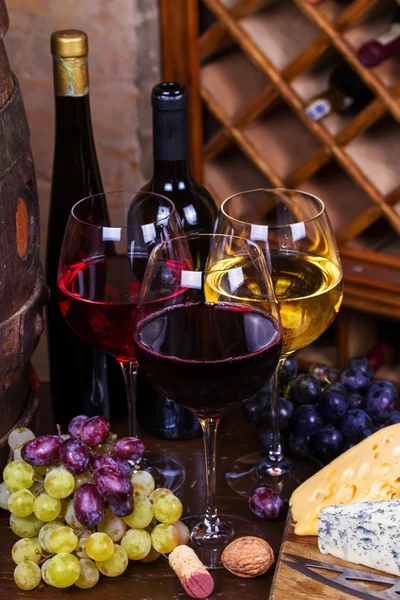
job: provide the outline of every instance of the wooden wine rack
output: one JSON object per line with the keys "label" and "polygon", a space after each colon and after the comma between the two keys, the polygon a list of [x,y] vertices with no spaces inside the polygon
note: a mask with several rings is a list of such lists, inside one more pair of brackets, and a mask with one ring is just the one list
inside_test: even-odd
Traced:
{"label": "wooden wine rack", "polygon": [[[346,3],[328,0],[316,7],[302,0],[160,0],[164,78],[183,81],[188,85],[191,99],[191,149],[194,174],[208,187],[218,203],[232,193],[261,186],[299,188],[319,195],[325,202],[334,228],[342,259],[345,279],[344,309],[338,321],[338,354],[331,362],[343,362],[355,350],[351,339],[354,333],[354,311],[385,319],[400,320],[400,103],[400,60],[394,58],[373,69],[366,69],[357,58],[357,48],[389,26],[396,0],[356,0]],[[304,113],[307,100],[326,88],[329,73],[339,60],[345,60],[375,94],[374,100],[352,119],[335,114],[318,123],[313,121]],[[203,144],[203,104],[219,124],[219,129]],[[385,250],[371,228],[378,222],[385,224],[393,239]],[[201,4],[213,15],[213,22],[201,33],[199,25]]]}

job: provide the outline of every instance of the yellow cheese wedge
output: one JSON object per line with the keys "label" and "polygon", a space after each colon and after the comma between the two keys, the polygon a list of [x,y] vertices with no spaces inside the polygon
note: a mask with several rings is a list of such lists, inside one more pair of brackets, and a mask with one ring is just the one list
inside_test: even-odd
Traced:
{"label": "yellow cheese wedge", "polygon": [[293,519],[296,523],[295,533],[299,535],[318,535],[318,514],[327,505],[342,504],[365,501],[388,500],[400,496],[400,423],[391,426],[381,429],[341,455],[298,487],[291,496],[290,503]]}

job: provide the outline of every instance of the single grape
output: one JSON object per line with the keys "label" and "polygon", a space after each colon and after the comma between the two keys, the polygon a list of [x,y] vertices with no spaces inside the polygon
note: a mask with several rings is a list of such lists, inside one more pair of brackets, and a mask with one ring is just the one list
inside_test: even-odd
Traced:
{"label": "single grape", "polygon": [[158,552],[152,547],[149,553],[145,558],[141,559],[141,562],[146,563],[150,563],[155,561],[162,555]]}
{"label": "single grape", "polygon": [[318,409],[325,423],[333,424],[340,423],[349,406],[348,399],[338,391],[334,390],[323,391],[319,399]]}
{"label": "single grape", "polygon": [[102,443],[106,439],[108,434],[110,430],[110,423],[104,417],[100,416],[95,416],[84,422],[81,434],[81,438],[89,447],[94,447]]}
{"label": "single grape", "polygon": [[125,500],[121,500],[109,501],[110,507],[115,515],[119,517],[124,517],[128,516],[133,512],[134,506],[134,501],[132,495]]}
{"label": "single grape", "polygon": [[78,559],[70,553],[59,553],[48,560],[46,572],[46,577],[50,585],[51,585],[57,588],[66,588],[71,586],[78,580],[80,573],[80,564]]}
{"label": "single grape", "polygon": [[364,401],[364,397],[362,395],[354,393],[352,393],[348,395],[349,410],[350,409],[363,408]]}
{"label": "single grape", "polygon": [[389,420],[393,412],[396,400],[390,390],[386,388],[381,389],[372,385],[366,396],[364,404],[364,409],[374,422],[379,423],[384,423]]}
{"label": "single grape", "polygon": [[133,490],[130,480],[118,470],[116,470],[110,467],[102,467],[96,471],[95,478],[97,488],[102,496],[107,500],[111,501],[126,500],[132,496]]}
{"label": "single grape", "polygon": [[88,559],[89,557],[86,552],[86,542],[89,536],[87,534],[79,538],[78,545],[75,551],[76,554],[79,558],[83,558]]}
{"label": "single grape", "polygon": [[257,517],[270,521],[276,521],[281,517],[284,511],[284,504],[280,496],[274,491],[265,487],[259,487],[253,492],[249,498],[249,508]]}
{"label": "single grape", "polygon": [[390,395],[394,400],[396,402],[398,398],[398,393],[397,389],[394,385],[394,384],[388,381],[384,380],[375,380],[372,384],[370,389],[369,392],[377,390],[381,390],[381,391],[385,390],[386,394]]}
{"label": "single grape", "polygon": [[162,554],[163,554],[172,552],[179,543],[179,535],[177,529],[173,525],[169,524],[161,524],[156,526],[153,530],[151,534],[151,538],[154,549]]}
{"label": "single grape", "polygon": [[126,476],[130,479],[133,473],[134,469],[134,468],[127,460],[123,459],[122,459],[117,456],[114,460],[120,471]]}
{"label": "single grape", "polygon": [[367,413],[360,409],[352,409],[346,413],[340,425],[341,434],[347,439],[345,440],[354,443],[358,443],[373,433],[373,423]]}
{"label": "single grape", "polygon": [[42,565],[41,570],[41,575],[43,580],[46,584],[50,586],[51,585],[48,579],[47,574],[47,572],[49,560],[48,558]]}
{"label": "single grape", "polygon": [[359,369],[355,369],[352,367],[347,367],[342,369],[340,377],[340,382],[346,389],[350,393],[358,393],[362,394],[366,392],[370,386],[371,378],[363,371]]}
{"label": "single grape", "polygon": [[115,458],[108,454],[92,454],[90,460],[94,471],[96,471],[103,467],[109,467],[113,469],[118,471],[120,470]]}
{"label": "single grape", "polygon": [[59,451],[62,440],[58,435],[47,435],[45,436],[41,436],[29,442],[24,445],[21,452],[22,454],[23,460],[32,465],[38,467],[44,467],[54,465],[59,462]]}
{"label": "single grape", "polygon": [[100,532],[95,532],[89,536],[86,542],[85,550],[89,557],[96,561],[105,561],[109,559],[112,555],[114,551],[114,544],[112,540],[109,536],[104,533]]}
{"label": "single grape", "polygon": [[[279,427],[280,431],[284,431],[288,430],[293,416],[294,411],[294,407],[292,403],[288,400],[283,397],[279,397]],[[271,405],[269,404],[265,409],[264,419],[263,419],[265,423],[270,424],[272,417]]]}
{"label": "single grape", "polygon": [[344,366],[344,368],[350,368],[363,371],[371,380],[374,374],[374,371],[370,362],[367,358],[363,357],[356,357],[349,360]]}
{"label": "single grape", "polygon": [[46,493],[42,493],[35,499],[34,504],[34,513],[37,518],[44,522],[48,522],[53,521],[59,516],[61,508],[61,503],[59,499],[53,497]]}
{"label": "single grape", "polygon": [[155,487],[155,482],[153,476],[147,471],[140,470],[133,473],[131,478],[131,482],[133,486],[134,493],[144,496],[148,496],[154,491]]}
{"label": "single grape", "polygon": [[94,483],[84,483],[76,492],[73,500],[73,504],[76,517],[80,523],[86,527],[91,527],[97,525],[102,519],[104,515],[104,503],[103,499]]}
{"label": "single grape", "polygon": [[26,489],[22,489],[12,493],[9,497],[8,502],[8,508],[11,513],[18,517],[25,517],[30,515],[33,511],[35,499],[34,494],[30,490]]}
{"label": "single grape", "polygon": [[74,494],[79,488],[79,487],[85,483],[92,482],[93,480],[93,476],[91,472],[89,471],[85,471],[85,472],[79,475],[75,476],[75,481]]}
{"label": "single grape", "polygon": [[131,460],[135,461],[141,458],[144,452],[145,447],[143,442],[141,439],[134,437],[127,437],[119,439],[114,448],[116,455],[120,458],[127,460]]}
{"label": "single grape", "polygon": [[105,515],[101,522],[97,525],[97,530],[107,535],[111,538],[113,542],[119,542],[122,538],[126,532],[127,526],[125,522],[122,518],[115,516],[111,511]]}
{"label": "single grape", "polygon": [[27,489],[31,487],[35,478],[35,474],[32,466],[23,461],[13,461],[7,464],[3,472],[3,479],[6,484],[12,491],[16,490]]}
{"label": "single grape", "polygon": [[292,454],[297,455],[304,457],[310,457],[312,454],[311,437],[301,433],[291,432],[288,441],[289,449]]}
{"label": "single grape", "polygon": [[83,526],[79,521],[76,516],[74,508],[74,501],[72,498],[68,503],[67,509],[65,515],[65,520],[67,524],[71,527],[75,529],[81,529],[84,527]]}
{"label": "single grape", "polygon": [[308,371],[308,374],[312,376],[324,386],[325,384],[330,382],[329,377],[329,368],[325,365],[321,363],[316,363],[311,366]]}
{"label": "single grape", "polygon": [[316,403],[322,390],[321,383],[310,375],[305,374],[297,376],[291,385],[290,390],[290,401],[297,407],[304,405],[311,405]]}
{"label": "single grape", "polygon": [[146,557],[150,552],[152,545],[151,537],[148,532],[142,529],[129,529],[121,540],[121,545],[125,550],[130,560],[140,560]]}
{"label": "single grape", "polygon": [[8,501],[10,494],[11,496],[12,491],[10,490],[5,482],[0,483],[0,508],[4,510],[8,510]]}
{"label": "single grape", "polygon": [[296,358],[292,355],[286,358],[280,370],[279,375],[279,390],[285,390],[289,383],[295,379],[298,373],[298,364]]}
{"label": "single grape", "polygon": [[41,571],[39,566],[34,562],[30,560],[27,560],[17,565],[14,571],[14,580],[16,584],[21,590],[25,590],[27,591],[32,590],[38,586],[41,581]]}
{"label": "single grape", "polygon": [[134,508],[133,512],[129,515],[124,518],[125,522],[131,527],[137,529],[143,529],[151,523],[154,516],[154,507],[152,501],[148,497],[144,496],[134,496]]}
{"label": "single grape", "polygon": [[44,552],[48,554],[53,553],[49,545],[49,539],[52,532],[56,529],[64,526],[64,524],[58,521],[52,521],[52,522],[44,524],[40,530],[38,536],[39,542]]}
{"label": "single grape", "polygon": [[65,469],[58,467],[47,473],[44,482],[45,491],[54,498],[62,499],[68,497],[73,491],[75,487],[75,480],[72,474]]}
{"label": "single grape", "polygon": [[340,373],[340,372],[338,369],[334,368],[332,369],[330,369],[329,372],[328,378],[331,384],[333,384],[339,381]]}
{"label": "single grape", "polygon": [[70,527],[64,526],[53,530],[49,537],[48,544],[50,548],[52,553],[71,553],[77,548],[78,544],[78,538],[74,532]]}
{"label": "single grape", "polygon": [[68,428],[68,432],[72,439],[73,438],[81,438],[82,434],[83,426],[89,419],[90,418],[84,415],[79,415],[75,417],[71,420],[71,421]]}
{"label": "single grape", "polygon": [[312,444],[316,455],[324,459],[332,460],[342,452],[344,441],[343,435],[338,428],[332,425],[328,425],[321,428],[312,438]]}
{"label": "single grape", "polygon": [[170,490],[166,488],[158,488],[156,489],[150,493],[149,498],[151,500],[154,502],[158,497],[162,495],[169,494],[173,495],[173,492]]}
{"label": "single grape", "polygon": [[90,456],[88,448],[81,440],[71,438],[63,441],[60,447],[60,459],[64,466],[72,473],[76,475],[82,474],[88,468],[90,460]]}
{"label": "single grape", "polygon": [[15,564],[19,564],[25,560],[29,560],[37,563],[41,560],[42,556],[42,549],[40,544],[38,540],[31,538],[24,538],[19,540],[13,545],[11,553],[13,560]]}
{"label": "single grape", "polygon": [[154,515],[157,520],[162,523],[168,523],[172,524],[179,520],[181,516],[183,511],[183,507],[181,501],[175,495],[169,494],[159,496],[153,503],[154,509]]}
{"label": "single grape", "polygon": [[255,425],[259,425],[263,423],[265,416],[264,410],[268,406],[269,402],[269,395],[266,395],[261,389],[258,393],[242,402],[241,406],[243,414],[247,421]]}
{"label": "single grape", "polygon": [[18,537],[23,538],[31,538],[37,536],[41,528],[44,523],[40,520],[33,514],[32,514],[27,517],[16,517],[15,515],[11,515],[10,520],[10,526],[12,530]]}
{"label": "single grape", "polygon": [[75,584],[78,588],[83,589],[89,589],[94,587],[98,582],[100,574],[98,568],[92,560],[88,559],[80,559],[79,563],[81,568],[80,575]]}
{"label": "single grape", "polygon": [[35,436],[31,430],[24,427],[20,427],[13,430],[10,434],[8,438],[8,443],[11,449],[15,450],[19,448],[29,441],[35,439]]}
{"label": "single grape", "polygon": [[173,525],[178,532],[179,538],[178,546],[179,545],[185,545],[188,543],[190,536],[190,532],[187,526],[180,520],[174,523],[173,524]]}
{"label": "single grape", "polygon": [[303,405],[296,409],[294,413],[293,420],[293,427],[296,432],[304,435],[309,436],[315,434],[322,427],[323,423],[322,418],[317,408],[313,405]]}
{"label": "single grape", "polygon": [[114,551],[112,555],[108,560],[102,561],[96,561],[96,565],[100,572],[104,575],[108,577],[116,577],[122,574],[126,569],[128,565],[128,557],[126,552],[119,544],[114,544]]}

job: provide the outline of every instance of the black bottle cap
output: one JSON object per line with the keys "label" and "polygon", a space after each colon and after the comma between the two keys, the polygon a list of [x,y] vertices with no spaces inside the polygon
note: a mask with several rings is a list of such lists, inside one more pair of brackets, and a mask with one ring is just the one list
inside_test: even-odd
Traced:
{"label": "black bottle cap", "polygon": [[162,82],[153,87],[152,94],[152,105],[156,110],[170,111],[185,110],[188,103],[188,96],[186,87],[182,84],[177,82]]}

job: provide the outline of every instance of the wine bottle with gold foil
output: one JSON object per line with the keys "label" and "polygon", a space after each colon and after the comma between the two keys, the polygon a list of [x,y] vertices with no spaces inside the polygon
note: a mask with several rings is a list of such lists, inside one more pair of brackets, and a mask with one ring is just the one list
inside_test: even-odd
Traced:
{"label": "wine bottle with gold foil", "polygon": [[[51,384],[54,414],[58,422],[65,425],[76,414],[96,415],[100,414],[108,418],[119,418],[125,414],[125,399],[122,375],[117,364],[112,358],[82,342],[72,331],[66,323],[59,308],[57,296],[57,278],[58,264],[64,232],[73,205],[82,198],[104,192],[96,152],[91,121],[89,95],[88,62],[88,37],[83,31],[66,30],[53,33],[51,37],[51,50],[53,57],[55,103],[55,143],[47,242],[46,268],[47,282],[52,294],[47,309],[47,328]],[[108,215],[104,200],[94,200],[99,218],[107,225]]]}

